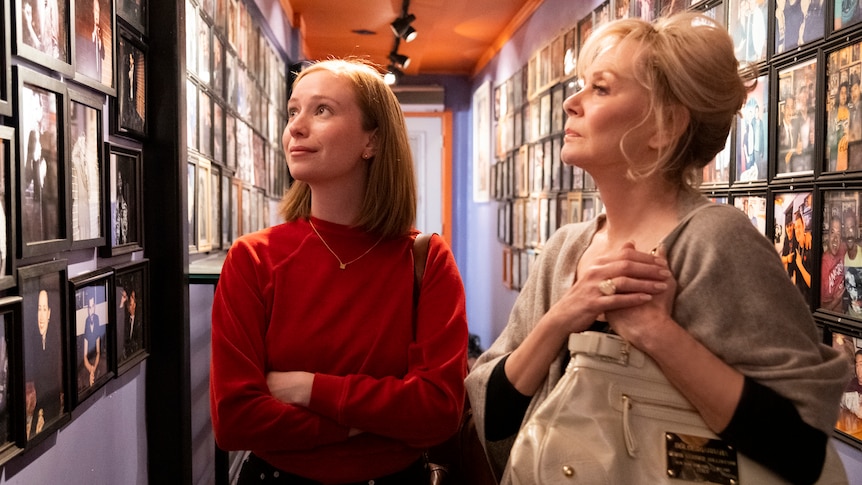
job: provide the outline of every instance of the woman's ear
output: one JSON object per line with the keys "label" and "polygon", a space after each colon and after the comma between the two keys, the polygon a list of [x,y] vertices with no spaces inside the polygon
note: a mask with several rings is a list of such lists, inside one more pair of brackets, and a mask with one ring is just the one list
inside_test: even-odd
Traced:
{"label": "woman's ear", "polygon": [[680,138],[687,128],[690,121],[690,113],[687,108],[681,105],[674,105],[666,109],[663,129],[656,131],[649,141],[649,147],[653,149],[665,148],[673,144],[676,140]]}
{"label": "woman's ear", "polygon": [[363,159],[367,160],[372,158],[376,155],[377,147],[377,129],[374,129],[370,136],[366,145],[363,151]]}

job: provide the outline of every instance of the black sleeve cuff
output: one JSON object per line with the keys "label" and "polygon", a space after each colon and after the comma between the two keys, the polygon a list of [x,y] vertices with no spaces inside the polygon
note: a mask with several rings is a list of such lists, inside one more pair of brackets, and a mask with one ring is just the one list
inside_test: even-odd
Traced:
{"label": "black sleeve cuff", "polygon": [[505,366],[508,356],[504,356],[494,368],[489,379],[486,393],[485,416],[485,440],[490,441],[499,441],[515,435],[518,431],[531,401],[533,397],[524,395],[516,390],[505,374]]}
{"label": "black sleeve cuff", "polygon": [[811,484],[817,481],[824,465],[828,435],[804,422],[791,401],[752,379],[746,377],[740,401],[728,426],[719,435],[743,454],[765,466],[793,484]]}

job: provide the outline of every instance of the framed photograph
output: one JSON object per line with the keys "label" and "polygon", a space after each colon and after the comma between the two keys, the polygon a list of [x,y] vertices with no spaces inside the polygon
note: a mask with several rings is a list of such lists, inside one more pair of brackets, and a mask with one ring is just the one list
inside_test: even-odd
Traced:
{"label": "framed photograph", "polygon": [[774,41],[776,55],[786,52],[791,52],[803,45],[822,38],[824,34],[826,19],[825,0],[810,0],[808,8],[803,11],[802,2],[785,0],[776,5],[775,16]]}
{"label": "framed photograph", "polygon": [[767,200],[765,196],[761,195],[747,195],[743,196],[737,196],[733,198],[734,206],[746,214],[753,226],[762,234],[766,237],[766,222]]}
{"label": "framed photograph", "polygon": [[199,150],[198,133],[198,89],[195,83],[188,78],[186,81],[186,125],[187,147],[190,149]]}
{"label": "framed photograph", "polygon": [[109,153],[108,174],[104,190],[108,197],[108,203],[105,211],[105,244],[102,248],[103,256],[108,257],[131,252],[142,249],[143,235],[141,212],[141,150],[133,149],[110,144],[106,144],[106,149]]}
{"label": "framed photograph", "polygon": [[68,195],[66,179],[66,154],[67,92],[65,84],[57,80],[18,66],[13,72],[16,78],[17,93],[15,110],[17,114],[19,146],[18,207],[17,219],[19,251],[21,258],[61,251],[69,247]]}
{"label": "framed photograph", "polygon": [[768,76],[762,76],[757,79],[757,84],[754,90],[749,93],[747,101],[736,117],[735,137],[736,141],[736,159],[734,176],[736,182],[750,182],[760,180],[766,180],[768,167],[767,163],[769,150],[768,136],[769,128],[769,101]]}
{"label": "framed photograph", "polygon": [[809,174],[813,172],[814,150],[816,135],[816,75],[817,71],[816,58],[779,71],[777,122],[776,136],[777,145],[776,176]]}
{"label": "framed photograph", "polygon": [[147,33],[148,15],[147,0],[116,0],[117,14],[126,24],[141,34],[146,35]]}
{"label": "framed photograph", "polygon": [[197,170],[198,156],[189,154],[187,158],[188,162],[187,167],[187,227],[188,249],[190,253],[197,252],[198,242],[198,226],[196,222],[197,210],[196,212],[197,202],[197,183],[198,177]]}
{"label": "framed photograph", "polygon": [[24,431],[23,436],[28,448],[42,441],[70,419],[69,408],[69,390],[67,358],[66,317],[67,260],[55,260],[19,268],[18,275],[23,307],[21,324],[23,345],[25,412],[21,414],[21,427]]}
{"label": "framed photograph", "polygon": [[136,40],[125,29],[120,29],[120,35],[117,43],[118,67],[117,81],[118,87],[116,98],[113,98],[112,126],[114,133],[135,137],[145,137],[147,132],[146,97],[147,58],[145,46]]}
{"label": "framed photograph", "polygon": [[491,101],[491,83],[485,80],[473,94],[472,104],[473,118],[473,202],[478,203],[488,202],[490,197],[490,186],[489,182],[492,151],[491,136],[491,116],[492,112]]}
{"label": "framed photograph", "polygon": [[212,101],[212,99],[203,88],[199,92],[199,100],[198,104],[199,110],[199,149],[202,154],[208,157],[212,156],[213,151],[212,147],[213,141]]}
{"label": "framed photograph", "polygon": [[115,346],[117,354],[117,362],[116,375],[121,375],[142,361],[148,356],[149,348],[149,302],[147,290],[149,286],[149,262],[146,258],[134,262],[114,267],[114,302],[116,329],[116,337]]}
{"label": "framed photograph", "polygon": [[823,191],[823,216],[821,255],[820,262],[821,268],[819,310],[823,310],[844,316],[849,316],[862,321],[862,280],[862,264],[856,263],[862,259],[862,237],[860,233],[859,214],[862,191]]}
{"label": "framed photograph", "polygon": [[826,129],[825,164],[824,171],[862,171],[862,162],[857,155],[851,159],[849,150],[850,144],[857,145],[862,139],[862,91],[860,91],[860,75],[862,75],[862,64],[858,56],[853,56],[854,49],[858,54],[861,43],[857,42],[830,53],[827,57]]}
{"label": "framed photograph", "polygon": [[222,172],[221,191],[221,209],[220,226],[222,247],[226,249],[230,247],[233,241],[232,236],[233,214],[236,209],[232,205],[235,197],[233,185],[230,177]]}
{"label": "framed photograph", "polygon": [[75,81],[111,95],[116,95],[114,68],[114,48],[115,18],[113,10],[113,2],[109,0],[75,0],[75,16],[73,41],[74,55]]}
{"label": "framed photograph", "polygon": [[23,379],[22,340],[21,342],[22,299],[19,295],[0,298],[0,464],[4,463],[22,451],[18,444],[24,441],[22,437],[25,405]]}
{"label": "framed photograph", "polygon": [[[702,183],[705,185],[723,185],[728,183],[730,172],[730,145],[731,137],[729,133],[724,149],[717,154],[702,170]],[[594,181],[591,186],[594,186]]]}
{"label": "framed photograph", "polygon": [[210,200],[209,209],[210,226],[212,249],[222,249],[221,215],[222,201],[225,195],[222,193],[221,180],[222,180],[220,166],[211,163],[209,183]]}
{"label": "framed photograph", "polygon": [[14,52],[19,56],[55,71],[70,76],[74,74],[71,52],[71,27],[70,22],[71,0],[20,0],[15,2],[15,43]]}
{"label": "framed photograph", "polygon": [[195,214],[195,219],[197,223],[197,248],[198,252],[206,252],[212,250],[212,235],[213,233],[211,223],[211,189],[210,185],[211,169],[210,161],[199,157],[197,166]]}
{"label": "framed photograph", "polygon": [[112,362],[115,357],[114,317],[113,306],[113,271],[109,268],[72,278],[69,282],[69,323],[70,349],[74,349],[72,355],[73,382],[76,387],[72,393],[74,406],[80,404],[114,376]]}
{"label": "framed photograph", "polygon": [[70,171],[71,201],[71,230],[72,240],[71,245],[72,249],[102,246],[105,242],[105,234],[102,219],[103,210],[102,201],[104,154],[102,119],[103,98],[74,90],[69,90],[69,138],[70,152],[68,158],[71,163]]}
{"label": "framed photograph", "polygon": [[244,219],[242,215],[246,211],[245,207],[251,202],[243,200],[243,185],[241,180],[237,178],[231,178],[231,208],[232,210],[230,219],[231,221],[231,230],[230,237],[231,241],[235,241],[239,236],[245,233],[243,225]]}
{"label": "framed photograph", "polygon": [[15,147],[14,139],[15,131],[12,127],[0,126],[0,290],[11,288],[16,285],[16,276],[15,272],[16,266],[15,247],[17,239],[16,222],[15,217],[17,204],[16,189],[17,185]]}
{"label": "framed photograph", "polygon": [[0,0],[0,29],[2,29],[2,36],[0,36],[0,115],[5,116],[12,116],[13,112],[11,99],[12,89],[12,77],[10,73],[11,49],[12,38],[10,0]]}
{"label": "framed photograph", "polygon": [[766,59],[768,11],[766,2],[759,2],[748,0],[730,0],[728,4],[728,29],[733,39],[737,59],[742,63],[757,63]]}
{"label": "framed photograph", "polygon": [[773,241],[790,278],[808,303],[812,304],[811,278],[806,281],[805,274],[810,275],[814,271],[812,245],[812,227],[813,221],[812,192],[779,193],[774,193],[774,212],[772,224],[775,230]]}
{"label": "framed photograph", "polygon": [[503,283],[506,288],[511,289],[512,287],[512,248],[508,246],[504,246],[502,253],[502,279]]}
{"label": "framed photograph", "polygon": [[845,388],[840,401],[838,418],[835,425],[835,433],[838,438],[858,448],[862,448],[862,330],[845,327],[827,327],[825,333],[833,348],[840,351],[845,357],[850,378]]}

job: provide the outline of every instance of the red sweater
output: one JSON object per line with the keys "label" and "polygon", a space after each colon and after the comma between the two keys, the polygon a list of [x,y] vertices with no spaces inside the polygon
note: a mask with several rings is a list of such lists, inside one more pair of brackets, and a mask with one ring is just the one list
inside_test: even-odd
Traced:
{"label": "red sweater", "polygon": [[[413,235],[384,241],[344,270],[303,219],[244,236],[236,241],[226,257],[215,295],[212,318],[211,413],[217,444],[226,450],[251,450],[277,468],[328,484],[369,479],[401,470],[419,458],[423,450],[450,437],[458,427],[464,399],[467,335],[464,288],[451,251],[439,236],[431,239],[418,309],[415,342],[412,335]],[[269,393],[265,375],[269,371],[306,371],[315,373],[309,408],[281,403]],[[352,261],[375,243],[378,237],[348,227],[313,219],[316,228],[342,261]],[[348,439],[350,427],[365,431]]]}

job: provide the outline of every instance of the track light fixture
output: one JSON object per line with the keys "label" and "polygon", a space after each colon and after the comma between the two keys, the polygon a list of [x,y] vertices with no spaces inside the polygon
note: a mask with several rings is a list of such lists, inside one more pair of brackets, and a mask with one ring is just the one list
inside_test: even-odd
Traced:
{"label": "track light fixture", "polygon": [[394,65],[389,65],[388,71],[384,76],[384,82],[388,85],[394,85],[403,77],[404,73]]}
{"label": "track light fixture", "polygon": [[403,38],[407,43],[415,39],[417,35],[417,31],[410,24],[417,18],[412,14],[406,14],[408,15],[403,15],[391,23],[391,27],[394,34],[397,37]]}
{"label": "track light fixture", "polygon": [[395,66],[405,69],[407,68],[410,62],[410,58],[406,55],[400,54],[393,50],[389,55],[389,58]]}

